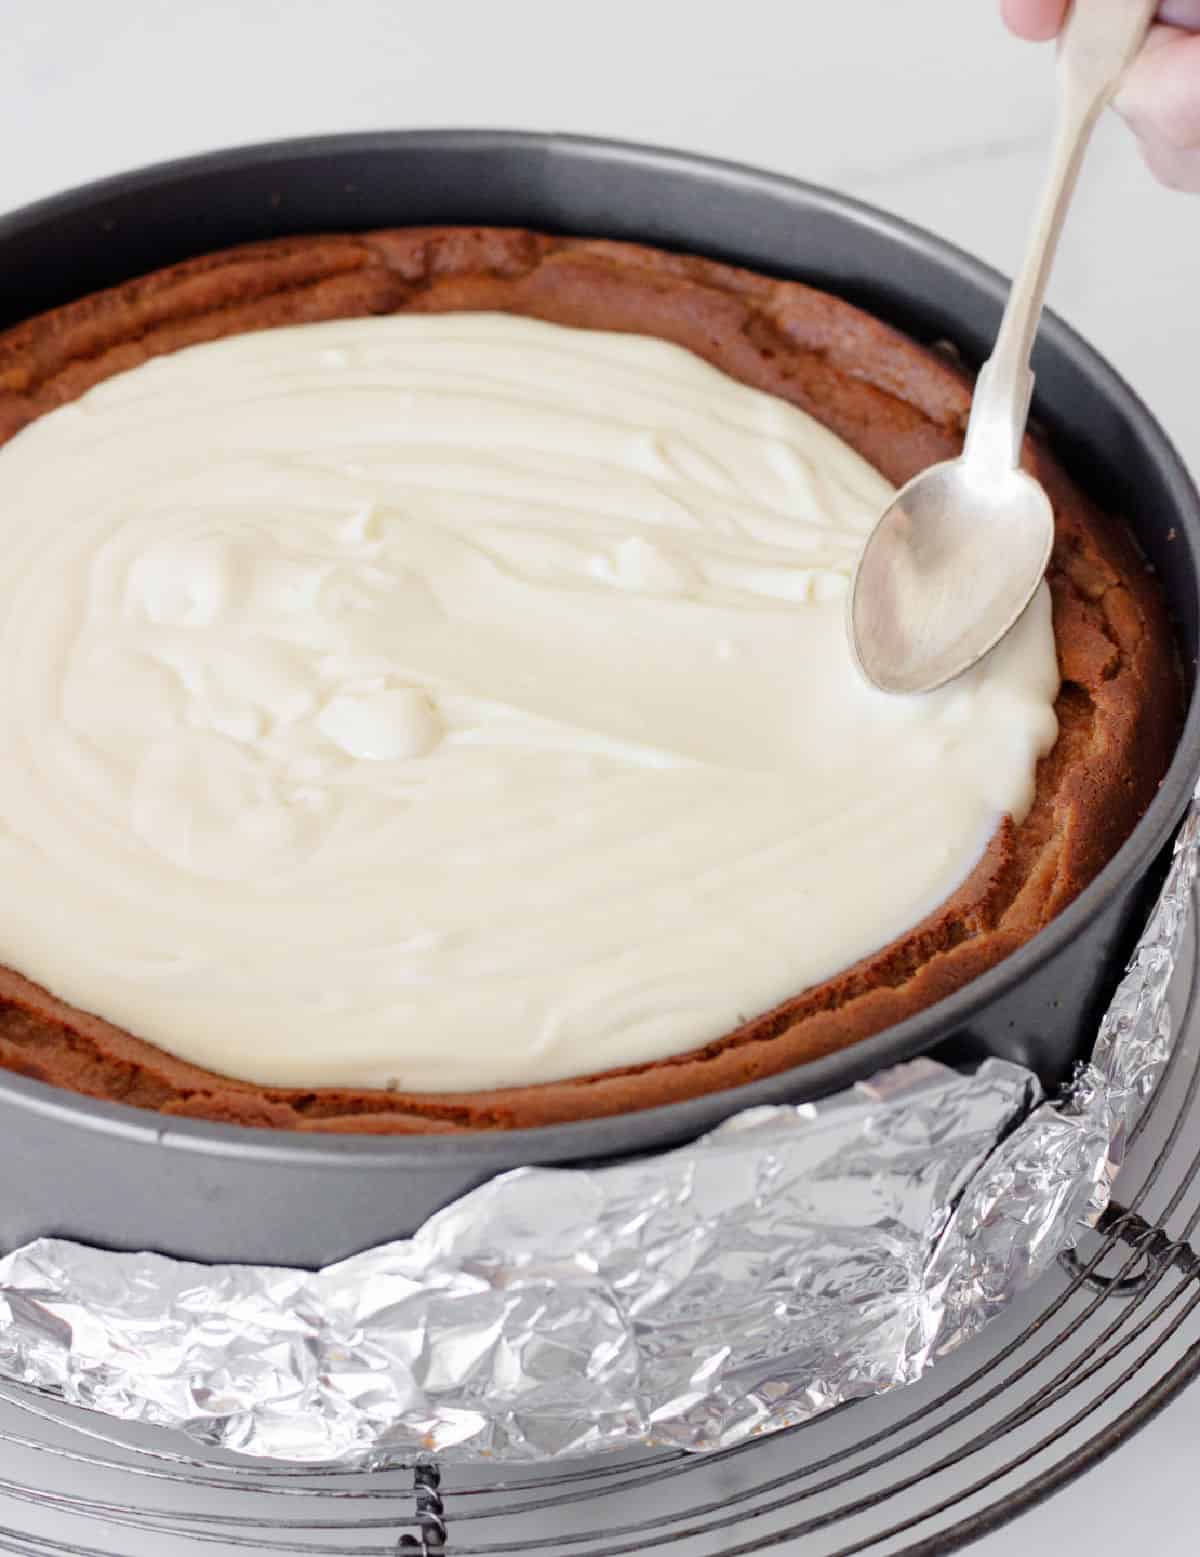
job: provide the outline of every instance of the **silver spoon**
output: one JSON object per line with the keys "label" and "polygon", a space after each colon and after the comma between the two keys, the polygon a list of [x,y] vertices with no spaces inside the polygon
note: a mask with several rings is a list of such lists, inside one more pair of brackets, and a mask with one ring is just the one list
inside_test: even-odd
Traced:
{"label": "silver spoon", "polygon": [[889,693],[915,693],[933,690],[973,666],[1009,632],[1033,598],[1049,561],[1053,540],[1053,508],[1039,483],[1018,467],[1034,382],[1029,363],[1055,252],[1092,129],[1145,36],[1158,0],[1075,0],[1061,38],[1059,54],[1059,115],[1050,169],[1025,261],[1013,284],[992,355],[978,375],[962,456],[921,472],[898,492],[874,528],[861,555],[849,593],[849,631],[854,658],[868,680]]}

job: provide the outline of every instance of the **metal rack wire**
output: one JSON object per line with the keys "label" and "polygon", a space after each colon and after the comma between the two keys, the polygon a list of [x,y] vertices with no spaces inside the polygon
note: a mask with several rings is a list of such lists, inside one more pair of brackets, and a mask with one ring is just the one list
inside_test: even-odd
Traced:
{"label": "metal rack wire", "polygon": [[179,1438],[120,1425],[14,1386],[0,1386],[0,1552],[27,1557],[135,1557],[208,1552],[373,1557],[384,1555],[597,1557],[669,1552],[674,1557],[741,1557],[802,1547],[806,1557],[850,1557],[857,1552],[930,1557],[958,1550],[1037,1503],[1109,1454],[1200,1373],[1200,1255],[1192,1247],[1200,1219],[1200,969],[1194,941],[1177,974],[1172,1003],[1179,1035],[1167,1074],[1132,1130],[1120,1194],[1096,1233],[974,1342],[945,1359],[920,1383],[889,1396],[846,1407],[799,1428],[704,1458],[651,1449],[543,1468],[440,1467],[430,1460],[357,1472],[268,1467],[196,1450]]}

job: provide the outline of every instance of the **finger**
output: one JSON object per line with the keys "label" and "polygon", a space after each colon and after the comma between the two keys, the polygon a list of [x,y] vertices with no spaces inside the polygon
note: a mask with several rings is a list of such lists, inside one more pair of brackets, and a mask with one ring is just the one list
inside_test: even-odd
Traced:
{"label": "finger", "polygon": [[1182,152],[1200,148],[1200,34],[1190,34],[1167,28],[1155,28],[1147,46],[1127,75],[1115,102],[1118,109],[1141,139]]}
{"label": "finger", "polygon": [[1055,37],[1062,26],[1069,0],[1002,0],[1002,12],[1006,23],[1013,32],[1031,41],[1044,41]]}
{"label": "finger", "polygon": [[1143,158],[1154,176],[1166,187],[1183,192],[1200,193],[1200,150],[1179,148],[1164,142],[1143,138],[1140,142]]}
{"label": "finger", "polygon": [[[1020,36],[1035,41],[1045,41],[1057,35],[1061,28],[1070,0],[1002,0],[1002,10],[1007,26]],[[1158,19],[1163,23],[1180,28],[1200,30],[1200,0],[1163,0],[1158,12]]]}

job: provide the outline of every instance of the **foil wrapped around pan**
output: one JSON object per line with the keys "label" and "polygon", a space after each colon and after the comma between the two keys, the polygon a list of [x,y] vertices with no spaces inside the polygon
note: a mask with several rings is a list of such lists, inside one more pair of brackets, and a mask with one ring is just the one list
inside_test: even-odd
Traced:
{"label": "foil wrapped around pan", "polygon": [[939,1355],[969,1338],[1093,1225],[1108,1203],[1130,1123],[1162,1071],[1172,1042],[1167,989],[1187,931],[1200,844],[1200,811],[1183,825],[1165,887],[1099,1033],[1092,1059],[1059,1102],[1044,1101],[1036,1077],[1013,1063],[990,1059],[968,1076],[919,1059],[818,1104],[745,1111],[690,1146],[634,1162],[586,1169],[525,1168],[504,1174],[433,1216],[413,1239],[387,1244],[313,1273],[269,1267],[214,1267],[40,1239],[0,1260],[0,1374],[129,1421],[179,1428],[201,1443],[273,1460],[382,1463],[425,1450],[449,1457],[536,1461],[647,1442],[709,1451],[794,1424],[843,1402],[913,1382]]}

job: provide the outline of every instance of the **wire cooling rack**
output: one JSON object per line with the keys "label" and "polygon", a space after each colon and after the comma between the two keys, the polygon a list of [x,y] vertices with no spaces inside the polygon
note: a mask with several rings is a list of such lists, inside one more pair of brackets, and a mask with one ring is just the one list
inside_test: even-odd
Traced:
{"label": "wire cooling rack", "polygon": [[1166,1076],[1133,1129],[1115,1204],[1096,1233],[973,1342],[943,1360],[918,1385],[840,1409],[801,1427],[704,1458],[651,1449],[544,1468],[441,1467],[428,1459],[367,1471],[274,1468],[196,1450],[180,1437],[130,1428],[15,1386],[0,1386],[0,1552],[27,1557],[173,1557],[192,1553],[460,1557],[489,1554],[603,1557],[660,1553],[674,1557],[747,1557],[758,1553],[803,1551],[805,1557],[847,1557],[859,1553],[933,1557],[958,1550],[1039,1502],[1117,1448],[1200,1372],[1200,1257],[1191,1246],[1200,1222],[1200,980],[1194,935],[1176,975],[1172,1006],[1179,1035]]}

